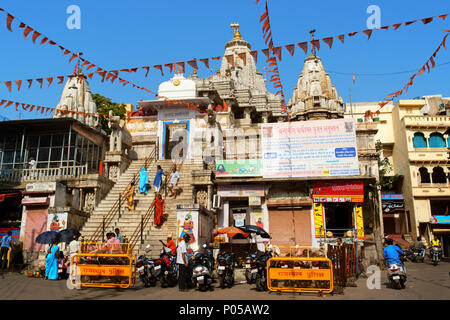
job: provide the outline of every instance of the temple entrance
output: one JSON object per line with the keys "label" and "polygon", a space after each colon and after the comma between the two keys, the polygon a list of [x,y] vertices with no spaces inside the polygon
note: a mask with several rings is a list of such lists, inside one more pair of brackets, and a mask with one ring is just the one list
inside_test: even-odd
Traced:
{"label": "temple entrance", "polygon": [[187,147],[188,139],[187,135],[188,129],[188,122],[170,123],[165,123],[164,125],[163,142],[164,146],[163,151],[163,157],[166,159],[172,159],[175,157],[185,157],[187,153]]}

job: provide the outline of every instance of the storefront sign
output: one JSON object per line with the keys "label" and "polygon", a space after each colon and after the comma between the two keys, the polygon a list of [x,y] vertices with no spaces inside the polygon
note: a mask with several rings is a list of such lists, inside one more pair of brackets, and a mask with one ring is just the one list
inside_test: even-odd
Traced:
{"label": "storefront sign", "polygon": [[404,195],[402,194],[381,194],[381,200],[404,200]]}
{"label": "storefront sign", "polygon": [[338,119],[336,120],[324,120],[281,123],[270,123],[262,125],[263,177],[269,178],[338,176],[360,175],[357,156],[355,123],[354,119]]}
{"label": "storefront sign", "polygon": [[56,182],[36,182],[34,183],[28,183],[26,186],[26,191],[55,191],[56,189]]}
{"label": "storefront sign", "polygon": [[68,213],[56,213],[52,214],[48,215],[47,227],[47,231],[57,231],[57,232],[67,228],[67,225]]}
{"label": "storefront sign", "polygon": [[131,135],[135,136],[144,135],[154,135],[157,133],[158,127],[158,122],[155,116],[151,118],[147,118],[129,119],[126,122],[126,128],[127,128]]}
{"label": "storefront sign", "polygon": [[317,203],[318,202],[355,202],[360,203],[364,202],[364,183],[359,181],[340,181],[336,182],[313,182],[313,201]]}
{"label": "storefront sign", "polygon": [[355,208],[356,219],[357,231],[357,236],[358,240],[363,240],[365,239],[364,232],[363,213],[362,206],[359,206]]}
{"label": "storefront sign", "polygon": [[264,185],[219,185],[218,188],[218,194],[222,197],[254,197],[256,196],[263,197],[265,196],[264,189]]}
{"label": "storefront sign", "polygon": [[249,206],[260,206],[261,204],[261,197],[249,197]]}
{"label": "storefront sign", "polygon": [[246,213],[233,213],[234,225],[237,227],[241,227],[245,225],[245,223]]}
{"label": "storefront sign", "polygon": [[436,224],[450,224],[450,216],[448,215],[432,215],[431,219],[431,223]]}
{"label": "storefront sign", "polygon": [[384,213],[390,213],[399,212],[397,211],[403,212],[404,210],[404,201],[384,201],[383,199],[382,204],[382,208]]}
{"label": "storefront sign", "polygon": [[216,160],[216,175],[221,177],[226,176],[233,176],[231,177],[240,176],[262,176],[262,164],[261,160],[242,159],[244,160]]}
{"label": "storefront sign", "polygon": [[313,206],[314,217],[315,229],[315,237],[318,238],[324,238],[325,236],[324,224],[323,209],[323,205],[319,203],[314,203]]}

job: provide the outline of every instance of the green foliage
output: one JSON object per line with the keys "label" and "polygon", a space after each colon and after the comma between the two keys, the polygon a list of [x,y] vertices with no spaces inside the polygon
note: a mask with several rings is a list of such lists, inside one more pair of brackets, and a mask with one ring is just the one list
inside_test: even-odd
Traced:
{"label": "green foliage", "polygon": [[389,173],[392,172],[392,166],[388,158],[381,159],[382,144],[380,140],[377,140],[376,145],[376,150],[378,154],[378,158],[379,176],[380,179],[379,184],[381,186],[381,190],[384,191],[391,191],[394,189],[395,183],[399,178],[398,174],[393,176],[388,176]]}
{"label": "green foliage", "polygon": [[[107,98],[99,94],[93,94],[92,96],[93,100],[96,104],[98,113],[106,115],[107,118],[110,110],[112,110],[116,116],[120,116],[121,120],[126,118],[126,110],[125,105],[120,103],[112,102],[110,98]],[[100,117],[100,121],[102,128],[108,135],[111,133],[111,129],[108,126],[108,120],[104,118],[105,117]]]}

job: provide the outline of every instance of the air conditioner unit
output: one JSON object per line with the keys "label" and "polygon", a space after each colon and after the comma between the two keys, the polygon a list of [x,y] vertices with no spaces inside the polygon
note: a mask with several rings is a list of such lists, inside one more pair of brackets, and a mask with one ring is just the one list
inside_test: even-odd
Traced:
{"label": "air conditioner unit", "polygon": [[222,201],[221,196],[216,194],[216,195],[213,196],[213,207],[214,209],[218,209],[221,208]]}

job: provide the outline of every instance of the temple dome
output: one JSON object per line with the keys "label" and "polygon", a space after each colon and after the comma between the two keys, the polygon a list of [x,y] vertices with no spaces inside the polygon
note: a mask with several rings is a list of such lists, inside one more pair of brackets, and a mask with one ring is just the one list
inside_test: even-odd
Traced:
{"label": "temple dome", "polygon": [[188,99],[197,97],[196,85],[195,81],[190,79],[186,79],[182,74],[176,74],[168,81],[163,82],[159,85],[158,92],[159,100],[163,100],[165,98]]}

